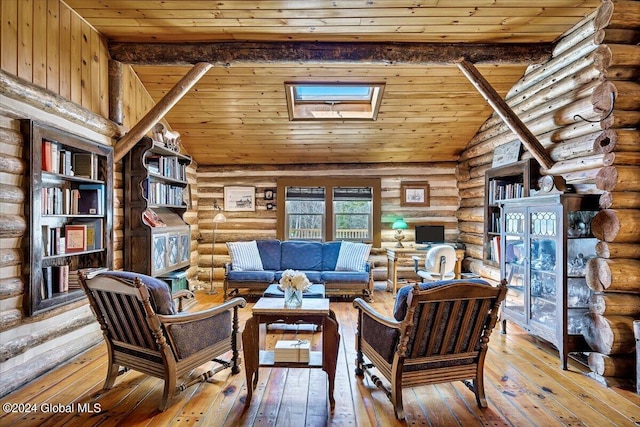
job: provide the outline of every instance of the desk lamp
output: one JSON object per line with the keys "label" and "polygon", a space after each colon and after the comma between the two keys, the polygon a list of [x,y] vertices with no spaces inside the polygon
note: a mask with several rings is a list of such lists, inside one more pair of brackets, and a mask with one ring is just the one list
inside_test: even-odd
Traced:
{"label": "desk lamp", "polygon": [[401,242],[404,238],[405,237],[402,230],[409,228],[407,224],[402,218],[398,218],[392,225],[392,229],[397,231],[394,235],[394,239],[398,242],[395,246],[397,248],[402,248],[404,247]]}

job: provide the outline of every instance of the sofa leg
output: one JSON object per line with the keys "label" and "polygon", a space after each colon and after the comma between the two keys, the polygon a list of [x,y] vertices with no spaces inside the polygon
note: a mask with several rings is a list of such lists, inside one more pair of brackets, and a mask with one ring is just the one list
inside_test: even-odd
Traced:
{"label": "sofa leg", "polygon": [[368,290],[363,290],[363,298],[366,302],[371,303],[373,302],[373,299],[369,290],[367,289]]}

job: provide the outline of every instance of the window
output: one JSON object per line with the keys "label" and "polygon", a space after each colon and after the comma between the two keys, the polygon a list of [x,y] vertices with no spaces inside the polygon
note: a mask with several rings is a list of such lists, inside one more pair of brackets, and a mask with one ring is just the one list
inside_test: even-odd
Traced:
{"label": "window", "polygon": [[378,246],[380,245],[380,179],[319,179],[311,178],[309,179],[279,179],[278,184],[278,212],[284,214],[278,216],[278,237],[285,240],[316,240],[320,241],[345,240],[370,242]]}
{"label": "window", "polygon": [[384,88],[384,83],[296,83],[286,82],[285,90],[290,120],[376,120]]}

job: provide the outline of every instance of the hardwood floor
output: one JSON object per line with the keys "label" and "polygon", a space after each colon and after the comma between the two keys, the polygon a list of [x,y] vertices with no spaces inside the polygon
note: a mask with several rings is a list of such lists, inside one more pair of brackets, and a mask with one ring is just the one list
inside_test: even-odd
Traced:
{"label": "hardwood floor", "polygon": [[[608,388],[585,375],[586,370],[573,360],[568,371],[561,371],[557,351],[510,324],[506,336],[495,329],[485,367],[485,386],[489,407],[483,410],[477,408],[474,395],[461,382],[405,389],[404,396],[407,423],[396,420],[389,400],[371,381],[354,376],[356,313],[350,302],[331,302],[340,324],[341,339],[335,389],[336,408],[332,415],[328,410],[326,373],[319,369],[260,368],[258,385],[249,408],[243,411],[246,388],[244,371],[232,377],[227,369],[219,373],[208,383],[202,383],[185,390],[166,412],[158,412],[162,391],[162,381],[131,371],[119,377],[114,389],[102,391],[107,361],[105,344],[100,344],[55,370],[1,399],[2,403],[27,404],[38,410],[28,413],[0,413],[0,426],[84,426],[91,425],[162,426],[166,425],[235,426],[399,426],[403,425],[452,426],[490,425],[495,426],[640,426],[640,396],[633,391],[617,387]],[[312,346],[319,347],[320,334],[301,326],[296,330],[273,329],[263,341],[263,345],[272,346],[276,340],[297,337],[310,339]],[[374,306],[381,312],[390,313],[394,302],[391,294],[383,291],[383,285],[376,285]],[[197,303],[190,311],[221,302],[221,295],[197,294]],[[241,326],[250,315],[250,305],[241,311]]]}

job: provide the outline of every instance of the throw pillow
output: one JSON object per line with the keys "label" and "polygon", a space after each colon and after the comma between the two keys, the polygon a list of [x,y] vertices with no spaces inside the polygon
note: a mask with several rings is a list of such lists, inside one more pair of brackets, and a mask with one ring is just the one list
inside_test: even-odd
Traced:
{"label": "throw pillow", "polygon": [[336,271],[358,271],[360,272],[365,271],[365,265],[368,259],[371,247],[371,244],[358,243],[343,241],[341,245],[336,264]]}
{"label": "throw pillow", "polygon": [[257,245],[257,243],[254,239],[253,241],[239,242],[227,242],[227,246],[231,257],[232,266],[232,270],[237,271],[264,271],[263,265]]}
{"label": "throw pillow", "polygon": [[115,277],[127,281],[133,286],[134,280],[137,277],[144,283],[149,291],[151,303],[154,310],[157,314],[170,315],[178,314],[174,306],[174,302],[168,284],[162,280],[157,278],[133,272],[123,271],[109,271],[107,272],[101,273],[101,275]]}

